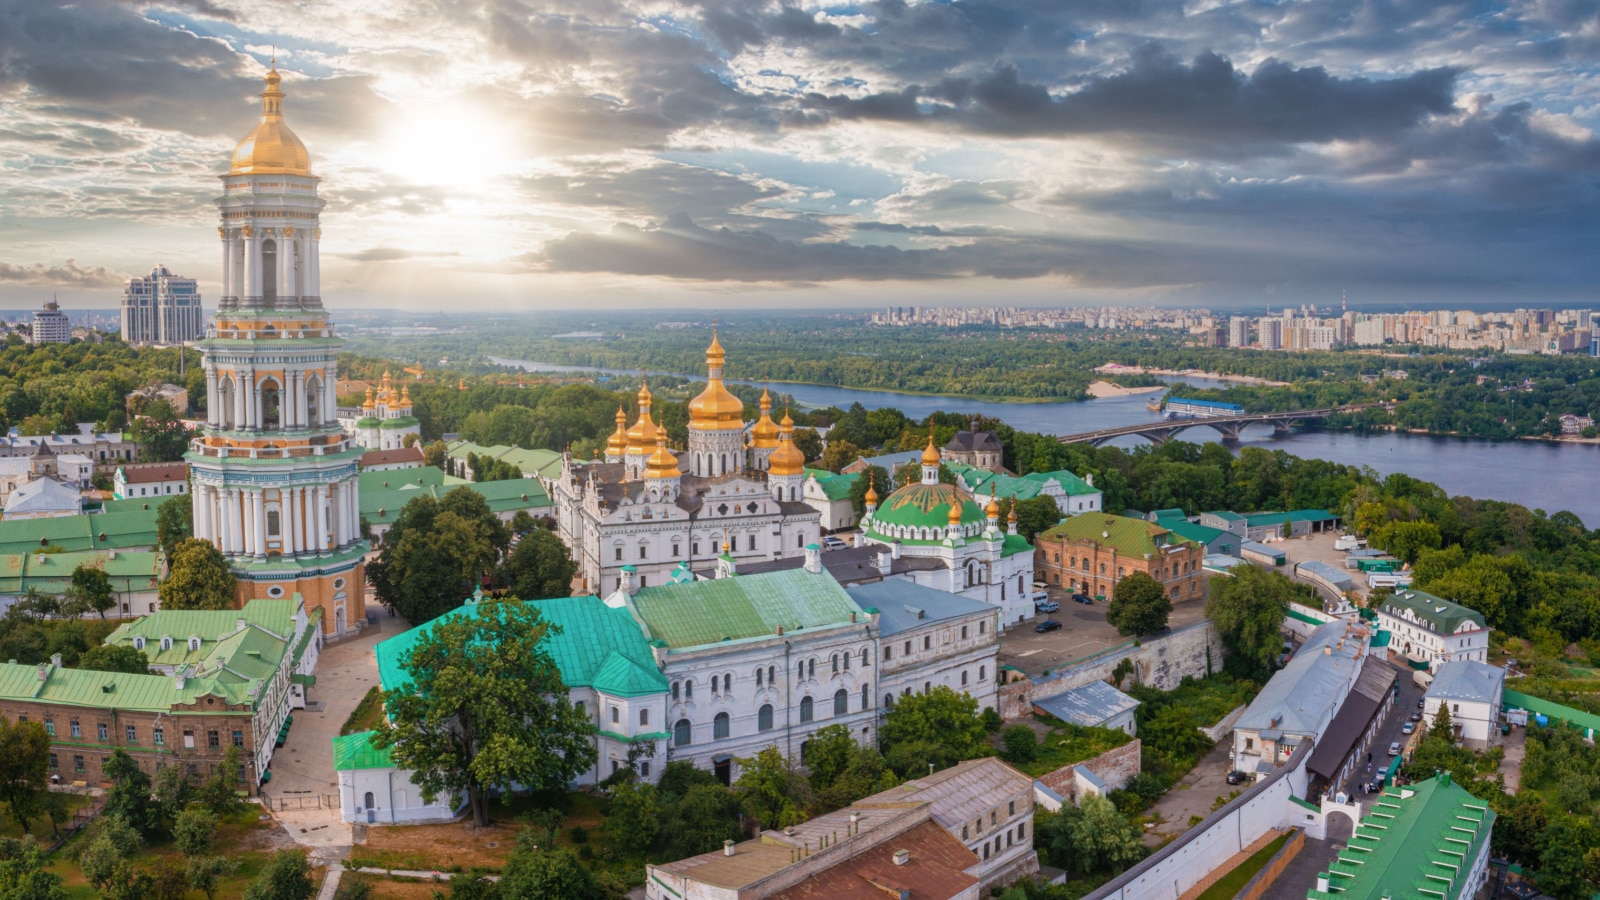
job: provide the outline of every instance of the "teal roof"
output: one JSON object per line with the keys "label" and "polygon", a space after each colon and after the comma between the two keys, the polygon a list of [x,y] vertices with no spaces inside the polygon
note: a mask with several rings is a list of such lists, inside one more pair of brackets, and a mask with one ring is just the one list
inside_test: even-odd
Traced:
{"label": "teal roof", "polygon": [[[143,650],[154,666],[172,666],[193,665],[200,674],[220,658],[225,669],[245,679],[270,680],[295,638],[295,613],[302,602],[297,594],[294,598],[250,600],[241,610],[161,610],[122,625],[105,638],[105,645],[135,646],[136,638],[144,638]],[[191,636],[200,638],[198,649],[188,649]],[[171,646],[163,651],[161,644],[162,637],[171,638]]]}
{"label": "teal roof", "polygon": [[960,521],[964,524],[981,523],[987,521],[983,510],[970,495],[955,485],[941,484],[928,485],[917,483],[898,488],[878,504],[872,522],[907,527],[929,527],[944,530],[949,524],[948,518],[950,507],[956,503],[960,508]]}
{"label": "teal roof", "polygon": [[[363,473],[359,499],[362,516],[374,525],[391,524],[408,501],[425,494],[437,500],[458,487],[465,487],[483,496],[492,512],[499,513],[547,508],[553,504],[539,479],[530,478],[474,483],[451,478],[435,468],[426,466],[416,469]],[[370,476],[376,484],[390,483],[393,487],[368,490],[366,480]],[[386,479],[381,476],[399,476]],[[425,473],[419,476],[412,473]]]}
{"label": "teal roof", "polygon": [[[639,626],[626,608],[611,608],[592,595],[527,601],[537,609],[542,619],[561,630],[548,632],[541,645],[555,662],[567,687],[591,687],[621,696],[636,696],[667,691],[667,682],[655,665],[654,654]],[[477,605],[469,604],[378,644],[375,650],[378,661],[381,687],[391,691],[410,683],[402,661],[420,639],[438,622],[466,615],[476,615]]]}
{"label": "teal roof", "polygon": [[1482,614],[1456,603],[1424,592],[1411,590],[1407,588],[1386,598],[1380,608],[1380,612],[1402,619],[1408,618],[1403,614],[1408,611],[1414,619],[1424,624],[1436,634],[1453,634],[1464,624],[1470,624],[1479,630],[1487,626]]}
{"label": "teal roof", "polygon": [[1009,557],[1022,552],[1030,552],[1034,549],[1033,545],[1020,535],[1007,533],[1005,537],[1001,551],[1002,557]]}
{"label": "teal roof", "polygon": [[1592,729],[1600,734],[1600,716],[1508,689],[1503,691],[1502,704],[1503,709],[1518,708],[1534,713],[1541,713],[1555,720],[1566,722],[1578,728]]}
{"label": "teal roof", "polygon": [[102,569],[109,578],[112,589],[119,593],[157,590],[161,556],[157,551],[118,551],[113,559],[109,551],[84,551],[53,553],[23,552],[0,555],[0,594],[22,594],[31,588],[52,596],[62,595],[70,588],[72,572],[80,565]]}
{"label": "teal roof", "polygon": [[149,509],[7,521],[0,521],[0,553],[19,553],[46,547],[53,547],[71,551],[153,547],[157,544],[156,521],[158,503],[151,503]]}
{"label": "teal roof", "polygon": [[339,771],[347,771],[365,769],[385,769],[394,767],[391,758],[391,748],[378,748],[371,743],[375,732],[369,730],[336,737],[332,740],[334,768]]}
{"label": "teal roof", "polygon": [[1211,511],[1206,514],[1211,515],[1226,521],[1236,521],[1245,520],[1245,517],[1230,511]]}
{"label": "teal roof", "polygon": [[641,588],[628,601],[648,630],[648,637],[665,641],[670,648],[681,650],[735,640],[775,636],[780,626],[787,634],[866,621],[864,612],[830,574],[794,569],[688,583]]}
{"label": "teal roof", "polygon": [[1254,513],[1244,517],[1248,526],[1253,527],[1272,525],[1280,525],[1290,522],[1308,522],[1327,521],[1337,519],[1336,515],[1326,510],[1314,509],[1305,509],[1286,512],[1270,512]]}
{"label": "teal roof", "polygon": [[841,501],[847,499],[859,475],[836,474],[822,470],[815,470],[807,469],[808,475],[815,479],[827,499],[833,501]]}
{"label": "teal roof", "polygon": [[1175,535],[1181,538],[1206,545],[1231,533],[1218,529],[1192,523],[1182,518],[1159,518],[1157,524],[1168,529]]}
{"label": "teal roof", "polygon": [[1021,476],[996,473],[962,463],[946,462],[945,466],[960,479],[962,484],[975,495],[988,495],[992,493],[999,498],[1012,497],[1019,500],[1030,499],[1040,495],[1053,482],[1067,496],[1094,494],[1100,492],[1069,470],[1031,473]]}
{"label": "teal roof", "polygon": [[1388,787],[1356,828],[1347,845],[1329,865],[1330,891],[1309,890],[1307,900],[1376,900],[1380,898],[1461,898],[1472,874],[1472,866],[1489,837],[1496,817],[1486,804],[1452,782],[1447,772],[1405,787]]}

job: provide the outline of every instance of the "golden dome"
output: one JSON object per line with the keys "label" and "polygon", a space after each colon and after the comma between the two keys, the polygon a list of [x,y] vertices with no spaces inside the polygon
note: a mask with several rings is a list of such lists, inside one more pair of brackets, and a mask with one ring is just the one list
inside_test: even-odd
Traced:
{"label": "golden dome", "polygon": [[875,490],[875,474],[869,476],[869,487],[864,496],[864,501],[866,505],[871,505],[875,506],[879,500],[879,496]]}
{"label": "golden dome", "polygon": [[645,478],[676,478],[681,476],[676,457],[668,450],[668,437],[665,428],[658,426],[655,430],[655,450],[647,460],[645,474]]}
{"label": "golden dome", "polygon": [[363,404],[363,409],[367,410],[371,410],[375,408],[374,392],[373,388],[369,385],[366,391],[365,401]]}
{"label": "golden dome", "polygon": [[627,442],[625,453],[632,455],[644,454],[650,451],[654,443],[655,425],[650,415],[652,396],[646,384],[642,386],[638,394],[639,410],[639,419],[626,431]]}
{"label": "golden dome", "polygon": [[786,412],[778,446],[768,458],[768,474],[776,476],[791,476],[804,474],[805,456],[792,441],[792,420]]}
{"label": "golden dome", "polygon": [[628,432],[626,426],[626,415],[624,410],[620,405],[616,417],[616,429],[607,441],[606,450],[606,456],[621,456],[626,453],[628,444]]}
{"label": "golden dome", "polygon": [[284,94],[279,88],[281,78],[273,67],[265,77],[266,90],[262,94],[262,114],[259,122],[237,145],[232,157],[229,175],[280,174],[311,176],[308,154],[304,145],[283,120],[282,105]]}
{"label": "golden dome", "polygon": [[939,451],[935,448],[933,431],[930,430],[928,444],[921,457],[921,463],[924,465],[939,465],[941,461]]}
{"label": "golden dome", "polygon": [[777,446],[781,430],[779,425],[773,422],[770,417],[771,403],[769,393],[764,389],[760,402],[761,415],[757,422],[752,426],[750,434],[750,446],[754,448],[770,449]]}
{"label": "golden dome", "polygon": [[1014,526],[1018,522],[1017,507],[1017,503],[1015,495],[1013,495],[1010,509],[1007,518],[1009,523]]}
{"label": "golden dome", "polygon": [[722,372],[725,355],[714,329],[713,340],[706,352],[708,371],[707,387],[689,403],[689,428],[696,430],[723,430],[743,427],[743,403],[727,390],[723,383]]}
{"label": "golden dome", "polygon": [[992,490],[989,502],[985,508],[985,515],[991,519],[996,519],[999,515],[999,505]]}
{"label": "golden dome", "polygon": [[963,504],[951,502],[947,516],[948,524],[952,526],[958,526],[962,523]]}
{"label": "golden dome", "polygon": [[401,403],[407,406],[411,405],[411,399],[409,395],[409,385],[404,385],[402,388],[401,399]]}

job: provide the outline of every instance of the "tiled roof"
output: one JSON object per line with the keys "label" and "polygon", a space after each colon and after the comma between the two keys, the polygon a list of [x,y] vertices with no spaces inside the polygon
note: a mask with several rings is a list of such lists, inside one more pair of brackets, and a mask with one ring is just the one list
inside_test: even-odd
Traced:
{"label": "tiled roof", "polygon": [[864,614],[837,580],[825,571],[813,574],[802,568],[674,585],[653,586],[640,589],[629,601],[653,637],[665,641],[672,649],[684,649],[732,640],[771,636],[781,627],[788,633],[864,621]]}
{"label": "tiled roof", "polygon": [[102,569],[111,581],[112,588],[118,593],[156,590],[161,556],[155,551],[118,551],[113,559],[109,551],[79,551],[55,553],[21,552],[0,555],[0,594],[22,594],[32,587],[51,595],[63,594],[70,585],[72,573],[79,565]]}
{"label": "tiled roof", "polygon": [[1377,900],[1381,898],[1460,898],[1484,843],[1488,841],[1496,817],[1487,805],[1450,780],[1449,772],[1405,787],[1388,788],[1356,828],[1345,849],[1328,866],[1330,891],[1309,890],[1307,900]]}
{"label": "tiled roof", "polygon": [[378,748],[373,746],[371,742],[374,732],[369,730],[336,737],[332,740],[334,768],[339,771],[347,771],[365,769],[383,769],[392,768],[391,752],[392,748]]}
{"label": "tiled roof", "polygon": [[920,585],[905,579],[891,579],[872,583],[856,585],[845,590],[861,608],[876,608],[879,612],[880,636],[887,637],[940,621],[984,613],[994,614],[995,607],[990,604]]}
{"label": "tiled roof", "polygon": [[370,450],[363,454],[360,460],[361,467],[369,467],[379,465],[390,465],[403,462],[415,463],[420,466],[424,458],[422,448],[416,444],[410,447],[397,448],[385,450]]}
{"label": "tiled roof", "polygon": [[1035,701],[1034,706],[1065,722],[1088,727],[1100,726],[1115,716],[1138,707],[1141,703],[1105,681],[1093,681],[1079,687],[1051,697]]}
{"label": "tiled roof", "polygon": [[1504,695],[1505,669],[1480,662],[1463,660],[1445,662],[1440,665],[1426,691],[1426,696],[1445,700],[1478,702],[1496,704]]}
{"label": "tiled roof", "polygon": [[[802,882],[772,895],[769,900],[849,900],[900,896],[933,900],[961,897],[980,881],[967,872],[980,864],[977,856],[957,839],[933,822],[923,822],[886,841],[825,869]],[[904,864],[895,864],[895,854],[902,849],[909,854]]]}
{"label": "tiled roof", "polygon": [[1390,595],[1379,608],[1381,612],[1402,619],[1407,619],[1405,612],[1409,611],[1412,617],[1437,634],[1451,634],[1456,632],[1463,623],[1469,623],[1480,629],[1487,626],[1482,614],[1454,602],[1424,592],[1407,589]]}
{"label": "tiled roof", "polygon": [[175,463],[146,465],[124,465],[117,470],[122,474],[124,483],[134,484],[177,481],[186,481],[188,477],[188,467],[186,463],[179,462]]}
{"label": "tiled roof", "polygon": [[[628,610],[610,608],[593,595],[530,601],[545,621],[560,628],[547,634],[541,646],[552,656],[567,687],[594,687],[627,696],[666,692],[668,684],[655,665],[653,652]],[[477,605],[468,604],[378,644],[375,650],[379,666],[380,684],[391,691],[409,683],[410,679],[402,662],[417,642],[439,622],[476,613]],[[631,670],[612,658],[616,657],[633,666]],[[601,688],[599,682],[603,675],[609,687]]]}
{"label": "tiled roof", "polygon": [[1096,543],[1114,548],[1121,554],[1140,557],[1160,553],[1162,545],[1170,545],[1187,542],[1172,539],[1172,532],[1161,525],[1134,518],[1103,513],[1086,513],[1071,517],[1040,535],[1041,539],[1064,540]]}

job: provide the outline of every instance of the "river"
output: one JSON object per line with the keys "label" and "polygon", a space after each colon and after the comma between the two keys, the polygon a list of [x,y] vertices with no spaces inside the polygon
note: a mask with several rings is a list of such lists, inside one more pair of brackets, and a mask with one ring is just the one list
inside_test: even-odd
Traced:
{"label": "river", "polygon": [[[1580,488],[1600,463],[1600,445],[1536,441],[1499,441],[1384,432],[1368,434],[1311,430],[1275,436],[1270,426],[1253,426],[1230,449],[1250,446],[1284,450],[1298,456],[1369,467],[1382,475],[1400,472],[1438,484],[1450,494],[1514,502],[1551,513],[1566,510],[1574,513],[1592,528],[1600,524],[1600,492]],[[790,394],[803,406],[847,408],[857,401],[867,408],[894,407],[917,419],[937,411],[980,414],[1000,419],[1017,429],[1052,434],[1078,433],[1150,421],[1155,417],[1145,406],[1150,394],[1048,403],[1010,403],[968,398],[865,390],[816,385],[774,384],[773,388]],[[489,357],[494,363],[545,372],[597,372],[633,376],[641,373],[578,367]],[[1182,439],[1194,441],[1217,440],[1221,436],[1210,428],[1198,427],[1182,433]],[[1168,382],[1182,381],[1197,387],[1223,387],[1217,379],[1165,377]],[[1125,448],[1139,445],[1143,439],[1128,437],[1112,442]]]}

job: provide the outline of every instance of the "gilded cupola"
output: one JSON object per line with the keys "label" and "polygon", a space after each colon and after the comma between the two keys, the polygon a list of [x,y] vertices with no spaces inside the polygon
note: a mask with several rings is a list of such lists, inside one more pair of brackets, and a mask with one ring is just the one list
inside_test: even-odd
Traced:
{"label": "gilded cupola", "polygon": [[639,416],[635,423],[626,433],[627,441],[625,452],[630,455],[643,455],[651,452],[655,439],[655,425],[650,415],[652,396],[647,384],[642,384],[638,394]]}
{"label": "gilded cupola", "polygon": [[938,466],[941,462],[940,454],[938,450],[935,446],[934,436],[930,428],[929,438],[927,446],[921,456],[921,464],[927,466]]}
{"label": "gilded cupola", "polygon": [[791,476],[804,474],[805,456],[793,442],[793,419],[786,413],[781,424],[779,443],[768,459],[768,473],[772,476]]}
{"label": "gilded cupola", "polygon": [[760,401],[760,417],[752,427],[750,433],[750,447],[758,449],[771,449],[777,447],[781,427],[770,418],[771,400],[768,391],[764,389]]}
{"label": "gilded cupola", "polygon": [[676,457],[670,452],[666,428],[658,426],[655,430],[655,449],[646,462],[645,477],[649,479],[676,478],[681,476]]}
{"label": "gilded cupola", "polygon": [[619,457],[624,455],[627,450],[629,439],[626,423],[626,412],[620,405],[615,417],[616,429],[607,441],[606,450],[607,457]]}
{"label": "gilded cupola", "polygon": [[712,431],[743,427],[743,403],[728,390],[723,383],[723,368],[725,360],[725,353],[714,330],[713,339],[706,352],[708,375],[706,388],[689,403],[689,429]]}
{"label": "gilded cupola", "polygon": [[268,174],[310,176],[309,157],[305,146],[284,121],[282,101],[285,95],[279,88],[281,78],[273,66],[265,77],[266,90],[260,95],[262,102],[262,114],[259,122],[237,145],[233,154],[229,175]]}

